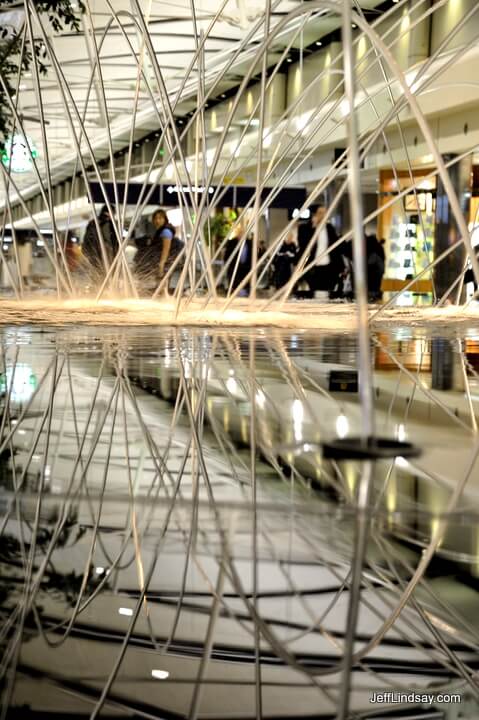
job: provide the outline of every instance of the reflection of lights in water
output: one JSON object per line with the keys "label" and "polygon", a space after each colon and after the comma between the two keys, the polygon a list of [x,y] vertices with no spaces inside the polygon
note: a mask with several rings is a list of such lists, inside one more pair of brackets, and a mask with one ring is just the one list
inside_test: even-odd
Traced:
{"label": "reflection of lights in water", "polygon": [[241,421],[241,438],[244,443],[248,443],[249,437],[249,429],[248,418],[242,416]]}
{"label": "reflection of lights in water", "polygon": [[188,359],[185,359],[183,362],[184,372],[184,376],[187,380],[191,378],[191,365]]}
{"label": "reflection of lights in water", "polygon": [[292,404],[292,414],[294,430],[294,436],[296,441],[298,442],[302,440],[302,428],[304,416],[304,412],[303,405],[299,399],[295,399]]}
{"label": "reflection of lights in water", "polygon": [[345,438],[349,431],[349,422],[347,418],[344,414],[340,414],[336,421],[336,431],[339,438]]}
{"label": "reflection of lights in water", "polygon": [[164,670],[155,669],[151,671],[151,674],[153,678],[163,680],[168,678],[169,676],[169,672]]}
{"label": "reflection of lights in water", "polygon": [[443,527],[441,527],[441,521],[438,517],[431,520],[431,540],[436,541],[440,536],[440,540],[437,544],[438,549],[442,546],[444,538],[443,533]]}
{"label": "reflection of lights in water", "polygon": [[229,371],[229,376],[234,376],[234,371],[235,370],[231,369]]}
{"label": "reflection of lights in water", "polygon": [[19,363],[14,367],[7,368],[6,375],[0,376],[0,391],[6,394],[11,386],[11,400],[14,402],[27,402],[31,397],[36,387],[37,381],[36,376],[34,375],[30,366],[26,364]]}
{"label": "reflection of lights in water", "polygon": [[396,511],[397,505],[397,493],[396,478],[392,474],[388,484],[386,499],[387,510],[392,513]]}
{"label": "reflection of lights in water", "polygon": [[457,630],[432,613],[426,610],[424,614],[425,614],[434,625],[443,631],[453,635],[457,635]]}
{"label": "reflection of lights in water", "polygon": [[120,607],[118,611],[119,614],[125,616],[132,616],[133,614],[133,610],[130,608]]}
{"label": "reflection of lights in water", "polygon": [[47,478],[51,476],[51,467],[50,465],[46,465],[45,467],[44,476]]}
{"label": "reflection of lights in water", "polygon": [[256,394],[255,398],[256,402],[259,406],[259,407],[263,409],[265,405],[265,401],[266,399],[264,394],[262,390],[259,390]]}
{"label": "reflection of lights in water", "polygon": [[396,435],[398,441],[400,442],[404,442],[406,438],[406,433],[404,423],[403,425],[402,423],[397,426]]}
{"label": "reflection of lights in water", "polygon": [[226,386],[229,393],[233,394],[237,392],[237,383],[235,379],[231,377],[227,379]]}
{"label": "reflection of lights in water", "polygon": [[352,496],[354,496],[356,483],[356,473],[355,469],[354,464],[348,462],[345,468],[344,473],[347,485]]}

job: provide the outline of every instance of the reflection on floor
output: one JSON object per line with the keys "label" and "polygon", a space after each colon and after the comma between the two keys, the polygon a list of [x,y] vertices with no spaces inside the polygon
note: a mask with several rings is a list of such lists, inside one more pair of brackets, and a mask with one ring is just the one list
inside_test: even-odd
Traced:
{"label": "reflection on floor", "polygon": [[[402,331],[375,336],[376,423],[384,436],[411,440],[423,450],[420,458],[375,462],[374,485],[366,515],[369,537],[361,574],[359,614],[352,646],[346,632],[358,546],[357,494],[365,463],[325,460],[321,449],[328,439],[358,434],[360,424],[355,338],[309,332],[110,328],[2,330],[0,458],[1,664],[3,717],[290,718],[296,717],[421,718],[476,718],[479,712],[477,590],[479,567],[476,362],[474,337],[434,337]],[[372,701],[382,693],[393,693],[382,706]]]}

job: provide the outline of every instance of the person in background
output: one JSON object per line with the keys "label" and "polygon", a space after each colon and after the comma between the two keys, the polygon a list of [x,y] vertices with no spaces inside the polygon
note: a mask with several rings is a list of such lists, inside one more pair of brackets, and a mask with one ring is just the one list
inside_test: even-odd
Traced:
{"label": "person in background", "polygon": [[79,268],[81,257],[81,252],[78,244],[71,231],[70,230],[65,233],[63,245],[65,259],[67,263],[69,271],[73,273]]}
{"label": "person in background", "polygon": [[298,257],[298,247],[296,243],[294,231],[290,231],[276,253],[273,264],[273,285],[277,290],[287,284],[291,277],[294,265],[296,264]]}
{"label": "person in background", "polygon": [[[234,227],[231,237],[226,243],[224,253],[224,262],[228,263],[227,274],[227,291],[232,292],[239,286],[251,269],[252,265],[252,240],[249,236],[243,244],[240,250],[244,232],[243,224],[240,222]],[[239,296],[246,296],[249,292],[249,285],[245,285],[239,293]]]}
{"label": "person in background", "polygon": [[381,286],[385,268],[385,257],[384,248],[378,240],[375,234],[370,234],[365,237],[366,246],[367,266],[368,296],[369,302],[376,302],[382,298]]}
{"label": "person in background", "polygon": [[[118,245],[111,215],[106,204],[101,209],[97,221],[101,236],[98,234],[97,223],[92,219],[87,225],[82,244],[82,254],[89,273],[94,279],[98,279],[106,274],[115,256],[115,249]],[[114,212],[114,205],[111,210]]]}
{"label": "person in background", "polygon": [[[183,243],[176,237],[175,229],[168,219],[167,213],[162,209],[158,209],[153,213],[152,220],[154,231],[153,235],[145,235],[135,240],[137,247],[137,252],[134,259],[134,273],[143,287],[154,290],[168,272],[183,248]],[[170,289],[170,278],[164,293],[168,293]]]}
{"label": "person in background", "polygon": [[[344,265],[341,248],[335,248],[327,254],[325,253],[338,239],[334,226],[330,223],[326,223],[320,231],[315,244],[310,251],[307,263],[314,261],[315,265],[306,274],[304,278],[309,287],[308,297],[314,297],[316,292],[327,292],[329,298],[334,297],[336,288],[344,271]],[[298,233],[299,249],[299,257],[303,256],[306,251],[307,246],[316,230],[324,220],[327,210],[325,205],[311,206],[311,222],[302,226]]]}

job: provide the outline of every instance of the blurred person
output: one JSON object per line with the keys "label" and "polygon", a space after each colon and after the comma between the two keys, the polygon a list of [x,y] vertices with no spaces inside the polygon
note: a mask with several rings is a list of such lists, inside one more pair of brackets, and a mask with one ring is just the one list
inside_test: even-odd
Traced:
{"label": "blurred person", "polygon": [[63,247],[65,258],[69,271],[73,273],[79,268],[81,261],[81,250],[71,231],[70,230],[65,233],[63,243]]}
{"label": "blurred person", "polygon": [[[173,264],[177,259],[183,248],[183,243],[176,235],[175,227],[169,222],[166,210],[158,209],[152,214],[153,233],[141,236],[134,241],[137,246],[137,252],[134,259],[134,272],[142,287],[154,290],[168,272]],[[171,275],[164,290],[167,295],[170,291]]]}
{"label": "blurred person", "polygon": [[[309,287],[307,297],[314,297],[315,293],[327,293],[329,298],[334,297],[335,290],[339,283],[341,275],[344,271],[344,265],[341,248],[335,248],[327,254],[323,254],[339,239],[333,225],[327,222],[321,229],[314,245],[310,250],[307,264],[314,262],[314,266],[303,277]],[[300,257],[306,253],[306,248],[317,229],[323,221],[327,212],[326,205],[311,206],[311,222],[303,225],[298,235]]]}
{"label": "blurred person", "polygon": [[369,302],[376,302],[382,298],[381,286],[385,268],[385,256],[384,249],[380,242],[377,238],[375,234],[370,234],[365,237],[366,248],[368,296]]}
{"label": "blurred person", "polygon": [[294,231],[290,231],[283,242],[280,246],[274,258],[273,265],[273,273],[272,278],[274,287],[278,289],[286,285],[291,278],[294,267],[298,259],[298,248],[295,237]]}
{"label": "blurred person", "polygon": [[[93,218],[87,225],[82,244],[82,255],[88,266],[88,271],[93,275],[100,276],[104,276],[114,260],[115,254],[118,244],[111,215],[107,206],[103,205],[98,216],[97,221],[101,236],[99,235],[96,222]],[[116,209],[112,205],[112,212]]]}
{"label": "blurred person", "polygon": [[[243,244],[244,228],[243,223],[239,221],[233,229],[230,237],[225,246],[224,253],[224,263],[228,263],[227,272],[227,291],[232,292],[240,285],[251,270],[252,266],[252,238],[248,235]],[[245,296],[249,294],[249,282],[239,293],[240,296]],[[241,250],[237,249],[241,246]]]}

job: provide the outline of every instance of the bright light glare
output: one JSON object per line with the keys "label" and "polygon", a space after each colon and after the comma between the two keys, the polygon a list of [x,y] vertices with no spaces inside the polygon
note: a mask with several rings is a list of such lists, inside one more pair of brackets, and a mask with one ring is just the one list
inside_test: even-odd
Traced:
{"label": "bright light glare", "polygon": [[345,117],[349,114],[350,110],[350,104],[348,100],[347,99],[343,99],[340,104],[340,111],[343,117]]}
{"label": "bright light glare", "polygon": [[268,148],[271,146],[272,140],[272,133],[271,133],[269,128],[266,128],[263,132],[263,143],[262,143],[264,148]]}
{"label": "bright light glare", "polygon": [[132,616],[133,614],[133,610],[130,608],[120,607],[118,611],[119,614],[121,615],[128,616]]}
{"label": "bright light glare", "polygon": [[231,394],[234,394],[237,390],[237,383],[235,379],[231,377],[226,381],[226,386],[228,390]]}
{"label": "bright light glare", "polygon": [[258,405],[262,408],[264,408],[266,399],[264,394],[262,390],[259,390],[256,395],[256,401]]}
{"label": "bright light glare", "polygon": [[302,427],[304,416],[304,412],[303,405],[299,399],[294,399],[292,406],[292,413],[293,421],[294,435],[296,442],[300,442],[302,439]]}
{"label": "bright light glare", "polygon": [[397,430],[397,437],[398,441],[403,442],[405,441],[406,437],[406,433],[404,425],[402,423],[398,425]]}
{"label": "bright light glare", "polygon": [[349,422],[347,418],[344,414],[340,414],[337,419],[336,424],[336,431],[339,438],[345,438],[349,432]]}
{"label": "bright light glare", "polygon": [[153,678],[163,680],[168,678],[169,676],[169,672],[165,670],[164,670],[155,669],[151,671],[151,674]]}
{"label": "bright light glare", "polygon": [[292,416],[294,422],[302,422],[304,417],[304,411],[302,402],[298,399],[294,399],[292,406]]}

